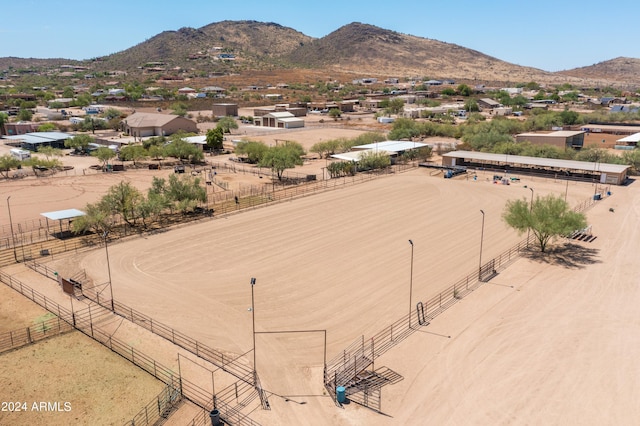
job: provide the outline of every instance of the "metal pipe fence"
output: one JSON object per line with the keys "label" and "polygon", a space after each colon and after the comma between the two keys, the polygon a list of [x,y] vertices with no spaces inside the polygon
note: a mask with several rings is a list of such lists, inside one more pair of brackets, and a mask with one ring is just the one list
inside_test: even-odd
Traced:
{"label": "metal pipe fence", "polygon": [[75,329],[73,325],[69,324],[57,316],[44,320],[36,324],[25,328],[0,333],[0,353],[5,352],[35,343],[44,339],[66,333]]}
{"label": "metal pipe fence", "polygon": [[[213,208],[216,215],[222,215],[248,208],[252,208],[276,201],[288,200],[318,192],[367,181],[396,172],[405,171],[418,166],[414,164],[394,165],[385,171],[361,172],[355,175],[336,178],[330,178],[313,174],[307,174],[285,171],[282,180],[269,185],[244,185],[235,190],[221,189],[207,194],[206,210]],[[59,242],[70,249],[76,249],[80,244],[73,242],[81,238],[86,240],[95,245],[100,237],[78,237],[62,240],[55,236],[56,233],[72,233],[69,220],[64,224],[51,224],[45,219],[39,218],[16,223],[12,235],[10,226],[6,224],[0,225],[0,251],[19,247],[31,257],[40,257],[41,250],[59,251]],[[262,176],[272,176],[270,169],[251,167],[222,163],[214,163],[211,167],[197,171],[207,173],[219,169],[231,173],[238,173]],[[210,215],[180,215],[169,212],[160,216],[154,227],[164,228],[180,223],[184,223],[208,217]],[[115,224],[112,238],[116,233],[120,237],[137,234],[149,230],[138,227],[133,227],[119,218]]]}
{"label": "metal pipe fence", "polygon": [[[0,281],[57,316],[51,320],[60,321],[60,328],[76,329],[100,343],[169,386],[179,389],[182,396],[205,410],[211,409],[215,400],[224,421],[231,424],[258,425],[223,399],[225,395],[214,397],[211,393],[184,379],[167,367],[145,354],[105,332],[101,331],[98,327],[101,320],[111,315],[111,311],[101,307],[89,306],[87,308],[75,311],[70,311],[10,275],[0,271]],[[48,336],[48,330],[37,323],[36,328],[41,327],[40,331],[33,332],[32,337],[38,339]],[[10,333],[9,337],[10,345],[13,334]],[[238,419],[235,423],[227,419]]]}
{"label": "metal pipe fence", "polygon": [[142,425],[155,425],[167,418],[170,413],[175,410],[182,400],[182,396],[179,388],[175,388],[168,384],[163,390],[146,405],[131,420],[125,423],[125,425],[135,426]]}

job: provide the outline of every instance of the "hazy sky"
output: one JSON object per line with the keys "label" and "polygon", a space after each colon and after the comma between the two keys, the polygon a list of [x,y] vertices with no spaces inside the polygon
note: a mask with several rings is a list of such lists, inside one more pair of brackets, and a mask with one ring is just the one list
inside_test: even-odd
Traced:
{"label": "hazy sky", "polygon": [[556,71],[591,65],[621,56],[640,58],[640,45],[635,34],[635,21],[640,11],[640,0],[617,0],[611,3],[592,0],[574,1],[562,0],[512,1],[500,0],[460,0],[456,1],[404,0],[389,1],[377,0],[256,1],[182,0],[117,0],[80,2],[56,0],[1,1],[0,56],[47,58],[87,59],[110,54],[129,48],[163,31],[189,27],[197,28],[222,20],[251,20],[276,23],[292,28],[312,37],[322,37],[351,22],[360,22],[403,33],[460,45],[515,64]]}

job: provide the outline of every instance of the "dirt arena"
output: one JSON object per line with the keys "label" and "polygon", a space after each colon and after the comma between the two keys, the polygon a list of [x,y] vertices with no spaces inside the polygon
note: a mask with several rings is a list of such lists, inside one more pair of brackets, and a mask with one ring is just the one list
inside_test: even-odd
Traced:
{"label": "dirt arena", "polygon": [[[524,238],[505,226],[500,217],[506,200],[535,196],[566,193],[572,206],[591,197],[596,189],[590,184],[527,178],[510,186],[494,185],[481,173],[478,180],[444,180],[423,168],[227,217],[218,217],[168,232],[109,245],[114,297],[214,348],[244,356],[248,366],[252,361],[251,277],[255,277],[255,331],[327,330],[327,357],[332,358],[361,334],[367,338],[408,313],[411,239],[414,243],[413,301],[426,300],[478,267],[483,209],[485,213],[482,259],[489,260]],[[257,369],[264,389],[286,398],[271,397],[272,411],[253,410],[250,417],[262,424],[567,424],[632,424],[637,417],[635,403],[640,391],[634,379],[639,348],[634,308],[640,296],[635,285],[640,269],[629,255],[638,249],[638,189],[635,184],[613,188],[613,193],[586,213],[597,239],[591,243],[574,243],[585,248],[519,260],[375,362],[401,374],[405,380],[383,389],[382,415],[349,403],[344,409],[336,408],[322,388],[323,339],[318,335],[258,335],[256,342]],[[59,267],[85,269],[97,283],[107,281],[104,249],[60,261]],[[1,194],[9,194],[26,219],[34,209],[28,197],[3,184]],[[61,208],[41,202],[38,209],[82,208],[80,201],[92,196],[83,194]],[[94,178],[77,177],[80,186],[109,185]],[[65,203],[49,194],[57,206]]]}

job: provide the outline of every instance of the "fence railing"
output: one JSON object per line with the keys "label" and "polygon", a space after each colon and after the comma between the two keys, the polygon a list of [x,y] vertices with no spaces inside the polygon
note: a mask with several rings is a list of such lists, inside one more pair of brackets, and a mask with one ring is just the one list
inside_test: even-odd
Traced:
{"label": "fence railing", "polygon": [[[115,300],[111,303],[111,299],[97,297],[94,291],[85,291],[83,284],[83,295],[107,310],[114,308],[114,313],[145,329],[163,338],[203,359],[208,361],[241,380],[247,380],[253,387],[253,370],[237,361],[237,356],[226,355],[221,351],[216,350],[168,326],[163,323],[124,304]],[[57,272],[45,265],[40,264],[33,259],[24,263],[30,268],[54,280],[58,279]]]}
{"label": "fence railing", "polygon": [[[0,271],[0,281],[57,316],[55,320],[68,325],[61,325],[60,328],[68,327],[79,331],[100,343],[174,389],[179,388],[182,396],[205,410],[211,410],[214,403],[214,396],[209,392],[186,380],[166,366],[122,341],[100,330],[97,325],[107,315],[111,315],[110,311],[102,307],[96,308],[90,306],[84,309],[71,311],[63,307],[12,276]],[[226,394],[220,396],[216,395],[215,402],[223,419],[230,424],[259,425],[240,412],[224,399]],[[227,419],[238,419],[235,423]]]}
{"label": "fence railing", "polygon": [[[414,164],[395,165],[383,172],[362,172],[355,175],[329,179],[323,175],[313,175],[284,171],[283,182],[277,181],[270,185],[244,185],[234,190],[214,189],[220,185],[212,186],[213,190],[207,194],[206,210],[213,209],[215,215],[223,215],[243,209],[255,207],[276,201],[287,200],[310,194],[366,181],[395,172],[403,171],[416,167]],[[62,241],[53,235],[58,232],[71,233],[70,223],[51,224],[45,219],[38,218],[17,223],[12,226],[4,224],[0,226],[0,250],[15,249],[18,257],[40,257],[39,251],[48,249],[49,243],[63,242],[68,243],[71,250],[78,248],[77,238]],[[198,172],[209,173],[216,169],[230,172],[263,176],[272,176],[270,169],[215,162],[210,168],[201,168]],[[162,228],[176,224],[188,222],[206,217],[206,215],[183,215],[179,217],[168,214],[161,217],[156,225]],[[142,232],[120,220],[111,235],[112,239]],[[27,246],[28,253],[20,251]],[[57,247],[53,251],[59,251]]]}
{"label": "fence railing", "polygon": [[170,413],[175,410],[182,400],[181,390],[170,385],[167,385],[162,391],[137,414],[129,421],[125,423],[125,426],[129,425],[131,426],[154,425],[167,418]]}
{"label": "fence railing", "polygon": [[0,353],[8,351],[32,344],[44,339],[68,332],[74,330],[74,327],[57,316],[39,322],[32,326],[20,329],[8,331],[0,334]]}

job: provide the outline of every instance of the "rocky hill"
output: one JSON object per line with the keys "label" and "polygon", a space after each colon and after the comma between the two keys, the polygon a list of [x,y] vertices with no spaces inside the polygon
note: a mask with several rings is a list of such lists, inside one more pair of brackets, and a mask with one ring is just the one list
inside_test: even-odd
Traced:
{"label": "rocky hill", "polygon": [[614,80],[622,82],[626,82],[630,85],[635,87],[640,86],[640,59],[636,58],[619,57],[610,60],[598,63],[593,65],[560,72],[556,73],[563,75],[579,78],[600,81],[605,81]]}
{"label": "rocky hill", "polygon": [[289,61],[301,67],[327,68],[358,73],[383,74],[391,76],[415,76],[435,78],[463,78],[473,80],[523,81],[535,76],[551,77],[551,73],[547,73],[541,70],[514,65],[471,49],[448,43],[404,34],[361,23],[353,23],[343,27],[320,39],[299,47],[288,56]]}
{"label": "rocky hill", "polygon": [[[221,21],[197,29],[189,28],[182,28],[176,31],[165,31],[137,45],[118,53],[101,58],[98,66],[103,69],[120,69],[129,71],[150,63],[161,63],[160,67],[170,68],[177,67],[200,69],[204,71],[214,71],[219,69],[250,68],[262,69],[276,63],[278,58],[289,53],[299,46],[312,40],[312,38],[292,29],[273,23],[264,23],[252,21]],[[232,67],[228,65],[238,62],[241,66]]]}
{"label": "rocky hill", "polygon": [[0,69],[56,66],[64,63],[88,66],[95,71],[123,70],[133,75],[142,72],[169,75],[186,71],[195,76],[245,74],[283,70],[302,69],[333,74],[376,77],[412,77],[441,79],[450,78],[458,80],[511,84],[533,81],[550,84],[563,83],[594,85],[640,86],[640,59],[618,58],[588,67],[553,73],[534,68],[518,66],[458,45],[400,33],[361,23],[348,24],[322,38],[315,39],[293,29],[276,24],[252,21],[221,21],[199,28],[182,28],[176,31],[166,31],[123,51],[90,61],[47,60],[12,58],[0,58]]}

